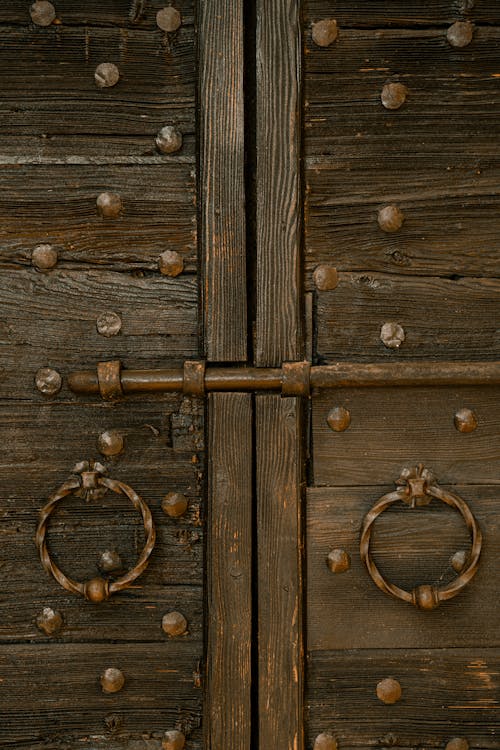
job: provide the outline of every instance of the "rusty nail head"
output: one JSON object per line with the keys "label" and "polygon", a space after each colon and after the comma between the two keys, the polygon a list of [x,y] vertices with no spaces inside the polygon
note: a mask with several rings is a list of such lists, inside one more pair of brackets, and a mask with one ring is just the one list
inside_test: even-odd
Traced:
{"label": "rusty nail head", "polygon": [[98,449],[102,455],[109,457],[120,455],[124,448],[124,436],[117,430],[107,430],[100,434],[98,440]]}
{"label": "rusty nail head", "polygon": [[47,635],[50,636],[60,631],[63,625],[63,618],[60,612],[49,607],[45,607],[37,618],[36,623],[38,628]]}
{"label": "rusty nail head", "polygon": [[167,250],[160,255],[158,259],[158,264],[161,274],[171,277],[176,277],[182,273],[184,266],[183,260],[179,253],[175,251]]}
{"label": "rusty nail head", "polygon": [[453,554],[453,555],[450,559],[450,563],[454,570],[459,573],[464,569],[466,564],[469,557],[469,553],[464,550],[459,550]]}
{"label": "rusty nail head", "polygon": [[449,740],[446,746],[445,750],[469,750],[469,742],[464,738],[456,737]]}
{"label": "rusty nail head", "polygon": [[62,377],[56,370],[46,367],[38,369],[35,378],[35,383],[37,388],[43,395],[50,396],[54,396],[61,390],[62,384]]}
{"label": "rusty nail head", "polygon": [[332,573],[341,573],[349,570],[351,563],[349,554],[343,549],[336,548],[330,551],[327,557],[327,566]]}
{"label": "rusty nail head", "polygon": [[468,21],[457,21],[448,28],[447,33],[447,39],[450,45],[457,48],[461,48],[469,45],[473,39],[474,25]]}
{"label": "rusty nail head", "polygon": [[170,492],[162,499],[162,508],[165,514],[174,518],[182,516],[186,512],[188,505],[188,500],[182,493],[174,492]]}
{"label": "rusty nail head", "polygon": [[351,416],[348,410],[341,406],[334,406],[329,412],[327,418],[327,423],[332,430],[336,432],[343,432],[349,428],[351,421]]}
{"label": "rusty nail head", "polygon": [[400,324],[393,322],[386,322],[381,328],[380,335],[380,339],[387,348],[394,349],[398,349],[405,340],[405,332],[403,328]]}
{"label": "rusty nail head", "polygon": [[116,335],[120,332],[122,325],[121,317],[116,313],[112,311],[106,311],[99,315],[96,322],[96,327],[99,334],[107,337],[111,337]]}
{"label": "rusty nail head", "polygon": [[188,625],[186,618],[179,611],[173,611],[164,615],[162,619],[162,628],[165,633],[171,637],[177,637],[186,634]]}
{"label": "rusty nail head", "polygon": [[177,730],[168,730],[164,735],[162,741],[162,750],[183,750],[185,746],[185,735],[181,732]]}
{"label": "rusty nail head", "polygon": [[376,685],[376,694],[380,701],[389,705],[398,702],[402,696],[402,689],[400,683],[393,678],[385,678]]}
{"label": "rusty nail head", "polygon": [[383,207],[379,210],[377,219],[379,225],[382,230],[389,233],[398,231],[402,226],[404,222],[404,215],[400,208],[396,205],[392,204]]}
{"label": "rusty nail head", "polygon": [[180,28],[181,24],[181,13],[175,8],[170,6],[159,10],[156,15],[156,23],[161,30],[168,32],[174,32]]}
{"label": "rusty nail head", "polygon": [[100,556],[98,562],[98,566],[102,572],[107,573],[116,572],[123,569],[123,564],[121,558],[119,554],[116,550],[105,550]]}
{"label": "rusty nail head", "polygon": [[103,692],[110,694],[115,693],[121,690],[125,683],[125,677],[123,673],[120,669],[114,667],[110,667],[105,669],[100,678],[101,685]]}
{"label": "rusty nail head", "polygon": [[114,63],[105,62],[97,66],[94,75],[96,84],[101,88],[106,88],[115,86],[118,82],[120,78],[120,73],[118,68]]}
{"label": "rusty nail head", "polygon": [[476,430],[478,426],[477,418],[473,411],[467,408],[463,408],[456,412],[454,419],[454,423],[457,430],[462,433],[470,433]]}
{"label": "rusty nail head", "polygon": [[32,264],[37,270],[41,271],[50,270],[56,266],[58,259],[58,251],[49,244],[43,244],[34,248],[32,252]]}
{"label": "rusty nail head", "polygon": [[335,267],[325,265],[318,265],[313,272],[313,280],[317,289],[320,291],[329,291],[335,289],[339,282],[338,273]]}
{"label": "rusty nail head", "polygon": [[404,84],[398,83],[388,83],[384,85],[381,94],[381,101],[384,107],[389,110],[398,110],[405,102],[407,97],[408,89]]}
{"label": "rusty nail head", "polygon": [[338,38],[338,27],[336,19],[324,19],[317,22],[312,25],[312,39],[317,46],[326,47],[332,44]]}
{"label": "rusty nail head", "polygon": [[331,734],[327,733],[321,733],[315,738],[313,750],[337,750],[337,743],[335,739]]}
{"label": "rusty nail head", "polygon": [[96,204],[98,212],[103,218],[117,218],[121,213],[123,206],[120,195],[110,192],[104,192],[97,197]]}
{"label": "rusty nail head", "polygon": [[155,142],[157,147],[160,152],[167,154],[173,153],[178,151],[182,148],[183,138],[181,132],[175,127],[171,125],[166,125],[158,132]]}
{"label": "rusty nail head", "polygon": [[30,6],[30,13],[33,23],[39,26],[45,27],[51,25],[56,17],[56,12],[53,4],[45,0],[39,0]]}

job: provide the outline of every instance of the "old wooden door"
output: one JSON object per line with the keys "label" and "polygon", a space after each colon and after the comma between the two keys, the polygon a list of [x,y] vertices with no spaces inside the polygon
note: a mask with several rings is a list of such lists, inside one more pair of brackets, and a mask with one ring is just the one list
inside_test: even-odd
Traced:
{"label": "old wooden door", "polygon": [[402,0],[255,0],[13,1],[0,8],[3,43],[0,52],[0,329],[3,343],[1,497],[0,746],[19,750],[213,750],[414,748],[485,749],[499,748],[498,571],[500,446],[498,149],[500,12],[494,0],[407,3]]}

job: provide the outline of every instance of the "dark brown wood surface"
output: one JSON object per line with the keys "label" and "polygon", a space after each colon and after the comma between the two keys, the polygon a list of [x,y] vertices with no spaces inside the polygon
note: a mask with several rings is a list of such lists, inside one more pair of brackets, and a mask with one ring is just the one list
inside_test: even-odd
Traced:
{"label": "dark brown wood surface", "polygon": [[333,0],[305,0],[305,23],[321,20],[326,17],[335,17],[341,26],[377,27],[396,26],[409,27],[423,25],[448,25],[458,20],[468,20],[486,23],[500,23],[500,13],[496,0],[457,0],[453,2],[446,0],[436,0],[432,2],[421,2],[409,3],[404,0],[368,0]]}
{"label": "dark brown wood surface", "polygon": [[252,518],[252,397],[248,394],[228,394],[209,395],[208,440],[209,470],[208,474],[207,603],[207,663],[205,736],[207,749],[231,748],[235,750],[249,750],[251,746],[252,718],[251,710],[253,629],[252,620]]}

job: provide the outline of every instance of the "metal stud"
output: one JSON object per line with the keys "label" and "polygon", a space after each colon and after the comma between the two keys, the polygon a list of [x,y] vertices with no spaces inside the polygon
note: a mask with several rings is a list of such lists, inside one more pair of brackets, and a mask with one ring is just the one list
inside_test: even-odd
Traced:
{"label": "metal stud", "polygon": [[398,83],[388,83],[384,85],[381,94],[381,102],[384,107],[389,110],[398,110],[405,102],[407,97],[408,89],[404,84]]}
{"label": "metal stud", "polygon": [[466,564],[469,557],[469,553],[464,550],[458,550],[450,559],[450,563],[454,570],[459,573],[463,570]]}
{"label": "metal stud", "polygon": [[336,19],[324,19],[317,22],[312,25],[312,39],[317,46],[326,47],[332,44],[338,38],[338,27]]}
{"label": "metal stud", "polygon": [[318,265],[313,272],[313,280],[318,291],[329,291],[335,289],[339,282],[338,273],[335,267],[325,265]]}
{"label": "metal stud", "polygon": [[159,270],[164,275],[171,277],[176,277],[183,272],[184,263],[182,258],[178,252],[167,250],[160,255],[158,261]]}
{"label": "metal stud", "polygon": [[99,577],[97,577],[86,582],[84,588],[84,595],[87,600],[93,603],[100,603],[106,600],[109,596],[109,588],[108,581]]}
{"label": "metal stud", "polygon": [[45,27],[52,24],[56,17],[56,11],[53,4],[45,0],[39,0],[30,6],[30,13],[33,23],[39,26]]}
{"label": "metal stud", "polygon": [[379,210],[377,219],[380,227],[383,231],[390,233],[398,231],[402,226],[404,222],[404,215],[400,208],[396,205],[392,204],[384,207]]}
{"label": "metal stud", "polygon": [[119,455],[124,450],[124,437],[118,430],[107,430],[100,434],[98,440],[98,450],[105,456],[110,457]]}
{"label": "metal stud", "polygon": [[122,689],[125,683],[125,677],[123,673],[120,669],[114,667],[110,667],[105,669],[100,678],[100,681],[103,692],[110,694],[118,692]]}
{"label": "metal stud", "polygon": [[166,515],[176,518],[181,516],[186,512],[188,505],[188,500],[182,493],[174,492],[170,492],[162,499],[162,509]]}
{"label": "metal stud", "polygon": [[344,549],[337,548],[330,551],[326,559],[327,566],[332,573],[341,573],[349,570],[351,563],[350,556]]}
{"label": "metal stud", "polygon": [[43,244],[34,248],[31,259],[33,267],[40,271],[50,270],[56,266],[58,259],[58,251],[49,244]]}
{"label": "metal stud", "polygon": [[123,564],[121,558],[119,554],[116,550],[106,550],[101,554],[98,562],[98,566],[103,573],[111,573],[119,571],[123,569]]}
{"label": "metal stud", "polygon": [[104,192],[97,197],[96,204],[98,212],[103,218],[117,218],[121,213],[123,206],[120,195],[110,192]]}
{"label": "metal stud", "polygon": [[99,315],[96,321],[96,327],[99,334],[107,337],[111,337],[116,335],[120,332],[122,325],[121,317],[116,313],[112,311],[106,311]]}
{"label": "metal stud", "polygon": [[181,732],[177,730],[168,730],[164,735],[162,741],[162,750],[183,750],[185,747],[185,735]]}
{"label": "metal stud", "polygon": [[387,348],[394,349],[398,349],[405,340],[405,332],[402,326],[394,322],[386,322],[381,328],[380,335],[380,339]]}
{"label": "metal stud", "polygon": [[180,12],[175,7],[166,7],[159,10],[156,15],[156,22],[159,28],[167,32],[174,32],[180,28],[182,20]]}
{"label": "metal stud", "polygon": [[476,416],[473,411],[467,408],[463,408],[454,414],[454,423],[457,430],[462,433],[470,433],[476,430],[478,426],[478,421]]}
{"label": "metal stud", "polygon": [[466,738],[456,737],[447,742],[445,750],[469,750],[469,743]]}
{"label": "metal stud", "polygon": [[474,26],[470,21],[457,21],[447,29],[447,39],[450,45],[457,48],[467,47],[471,42],[473,38]]}
{"label": "metal stud", "polygon": [[394,704],[400,700],[402,696],[402,689],[400,683],[393,678],[385,678],[376,685],[376,694],[380,701],[389,705]]}
{"label": "metal stud", "polygon": [[35,384],[37,388],[43,395],[50,396],[54,396],[61,390],[62,384],[62,377],[57,371],[51,368],[45,367],[38,370],[35,376]]}
{"label": "metal stud", "polygon": [[36,622],[38,629],[45,633],[46,635],[51,636],[60,631],[63,625],[63,618],[60,612],[49,607],[45,607],[37,618]]}
{"label": "metal stud", "polygon": [[183,138],[181,133],[178,129],[171,125],[167,125],[162,128],[157,135],[155,142],[158,150],[163,153],[170,154],[178,151],[182,148]]}
{"label": "metal stud", "polygon": [[327,423],[332,430],[336,432],[343,432],[350,426],[351,420],[350,412],[342,406],[335,406],[329,411],[327,418]]}
{"label": "metal stud", "polygon": [[96,84],[101,88],[106,88],[115,86],[118,82],[120,78],[120,73],[118,68],[114,63],[105,62],[97,66],[94,75]]}
{"label": "metal stud", "polygon": [[327,733],[320,733],[315,739],[314,743],[313,750],[337,750],[337,743],[335,739],[331,734]]}
{"label": "metal stud", "polygon": [[173,611],[164,615],[162,619],[162,628],[165,633],[171,637],[177,637],[186,634],[188,625],[186,618],[179,611]]}

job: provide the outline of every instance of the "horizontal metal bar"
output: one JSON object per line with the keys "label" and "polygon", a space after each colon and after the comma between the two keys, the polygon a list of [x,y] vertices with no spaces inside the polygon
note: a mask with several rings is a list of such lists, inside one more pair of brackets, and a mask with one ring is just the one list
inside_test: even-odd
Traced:
{"label": "horizontal metal bar", "polygon": [[[304,363],[297,363],[297,372],[302,380],[302,392],[306,394],[313,388],[466,385],[500,385],[500,362],[442,362],[416,361],[411,362],[358,363],[352,362],[342,362],[332,365],[304,367]],[[284,395],[297,395],[296,391],[286,391],[285,367],[289,372],[295,363],[282,368],[225,367],[207,367],[203,379],[204,391],[283,391]],[[121,388],[124,394],[182,392],[185,388],[185,370],[178,369],[139,370],[122,370],[120,374]],[[97,371],[72,372],[68,377],[68,386],[73,392],[81,394],[97,394],[101,392]]]}

